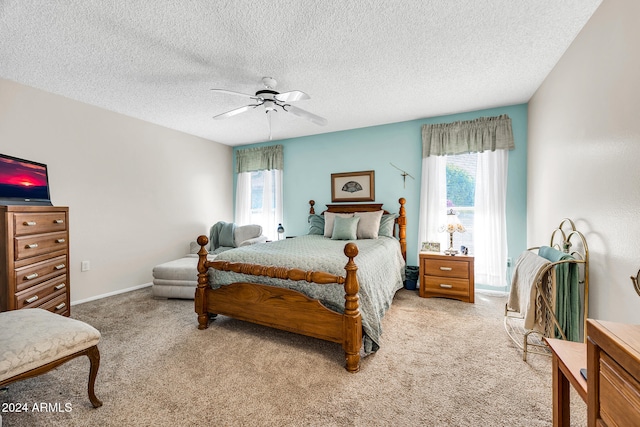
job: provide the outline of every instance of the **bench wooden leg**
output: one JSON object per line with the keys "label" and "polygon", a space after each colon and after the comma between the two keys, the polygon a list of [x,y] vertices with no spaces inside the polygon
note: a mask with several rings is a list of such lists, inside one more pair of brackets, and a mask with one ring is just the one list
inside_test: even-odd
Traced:
{"label": "bench wooden leg", "polygon": [[100,362],[100,354],[97,346],[94,346],[87,349],[87,355],[90,361],[90,371],[88,385],[88,395],[91,402],[95,409],[102,406],[102,402],[96,397],[94,388]]}

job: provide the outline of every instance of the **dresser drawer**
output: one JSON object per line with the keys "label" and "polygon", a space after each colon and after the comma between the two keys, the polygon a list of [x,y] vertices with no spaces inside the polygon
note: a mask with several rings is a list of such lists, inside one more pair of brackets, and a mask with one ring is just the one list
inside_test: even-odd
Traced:
{"label": "dresser drawer", "polygon": [[67,315],[68,311],[67,298],[65,294],[62,294],[44,303],[38,307],[52,312],[58,314]]}
{"label": "dresser drawer", "polygon": [[600,400],[600,415],[607,425],[627,425],[640,426],[640,383],[615,361],[609,357],[606,353],[601,353],[600,366],[599,392]]}
{"label": "dresser drawer", "polygon": [[445,260],[438,260],[437,262],[426,260],[424,260],[424,274],[431,276],[462,278],[469,278],[469,265],[467,261]]}
{"label": "dresser drawer", "polygon": [[15,270],[15,275],[16,291],[21,291],[29,287],[42,282],[51,278],[67,272],[67,261],[66,256],[63,255],[49,260],[29,265],[29,266],[21,268]]}
{"label": "dresser drawer", "polygon": [[21,292],[15,294],[16,302],[16,309],[38,307],[59,295],[63,295],[67,293],[66,275],[63,275],[50,280],[29,288]]}
{"label": "dresser drawer", "polygon": [[67,251],[67,232],[57,232],[55,233],[41,234],[37,235],[17,237],[14,239],[15,243],[15,261],[60,250],[61,251]]}
{"label": "dresser drawer", "polygon": [[448,295],[457,296],[469,296],[470,289],[470,284],[468,280],[456,278],[429,276],[423,276],[421,285],[424,289],[424,293],[427,294],[430,292],[436,293],[444,296]]}
{"label": "dresser drawer", "polygon": [[16,213],[14,216],[14,227],[16,236],[37,234],[67,230],[67,221],[65,212],[52,212],[50,213]]}

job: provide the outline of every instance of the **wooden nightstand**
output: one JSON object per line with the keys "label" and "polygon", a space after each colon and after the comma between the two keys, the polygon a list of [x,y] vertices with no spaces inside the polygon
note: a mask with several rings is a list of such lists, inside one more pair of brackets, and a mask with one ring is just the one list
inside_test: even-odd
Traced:
{"label": "wooden nightstand", "polygon": [[474,257],[459,255],[453,256],[432,252],[419,252],[420,286],[419,295],[422,297],[443,297],[457,299],[465,302],[474,303]]}

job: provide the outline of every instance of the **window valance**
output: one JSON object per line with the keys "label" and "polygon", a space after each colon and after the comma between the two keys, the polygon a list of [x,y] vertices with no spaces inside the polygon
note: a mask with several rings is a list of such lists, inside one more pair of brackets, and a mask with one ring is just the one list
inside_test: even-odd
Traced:
{"label": "window valance", "polygon": [[500,150],[510,150],[515,148],[511,121],[507,114],[494,117],[482,117],[474,120],[449,123],[423,125],[422,129],[423,151],[423,157],[449,155]]}
{"label": "window valance", "polygon": [[236,173],[259,171],[262,170],[283,170],[283,145],[276,145],[274,146],[268,146],[245,149],[236,151]]}

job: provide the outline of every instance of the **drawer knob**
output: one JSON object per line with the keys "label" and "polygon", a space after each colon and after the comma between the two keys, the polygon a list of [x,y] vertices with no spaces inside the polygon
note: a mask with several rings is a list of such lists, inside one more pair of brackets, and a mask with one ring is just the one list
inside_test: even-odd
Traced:
{"label": "drawer knob", "polygon": [[66,303],[62,303],[58,305],[55,308],[56,310],[60,310],[66,307]]}
{"label": "drawer knob", "polygon": [[34,295],[34,296],[26,300],[25,303],[30,304],[28,303],[32,303],[38,300],[39,299],[38,295]]}
{"label": "drawer knob", "polygon": [[60,270],[65,268],[67,266],[64,264],[61,264],[57,265],[54,267],[56,270]]}
{"label": "drawer knob", "polygon": [[58,219],[54,220],[54,223],[57,224],[63,224],[64,222],[64,220],[62,219]]}
{"label": "drawer knob", "polygon": [[24,224],[22,225],[27,226],[33,226],[37,225],[36,221],[26,221],[22,223]]}
{"label": "drawer knob", "polygon": [[450,289],[454,287],[453,286],[448,284],[440,284],[439,286],[442,288]]}
{"label": "drawer knob", "polygon": [[34,249],[38,247],[38,244],[29,244],[24,248],[29,249]]}
{"label": "drawer knob", "polygon": [[64,283],[62,283],[57,285],[53,288],[56,290],[64,289],[66,286],[66,284]]}
{"label": "drawer knob", "polygon": [[34,273],[27,275],[23,278],[26,280],[31,280],[37,278],[39,276],[38,273]]}
{"label": "drawer knob", "polygon": [[450,267],[441,267],[443,266],[439,267],[441,271],[452,271],[452,268]]}
{"label": "drawer knob", "polygon": [[65,241],[65,239],[63,238],[59,238],[61,239],[57,239],[56,242],[57,243],[64,243]]}

